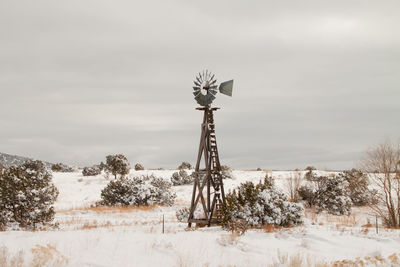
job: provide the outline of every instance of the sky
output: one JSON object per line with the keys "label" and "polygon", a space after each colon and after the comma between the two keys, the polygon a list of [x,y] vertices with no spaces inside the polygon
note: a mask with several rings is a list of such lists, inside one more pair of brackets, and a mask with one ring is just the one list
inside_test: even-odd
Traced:
{"label": "sky", "polygon": [[227,1],[137,1],[119,0],[19,1],[1,0],[0,5],[0,152],[31,157],[52,162],[59,162],[84,167],[104,161],[106,155],[123,153],[133,165],[138,161],[148,168],[175,168],[183,161],[196,162],[202,116],[193,97],[193,80],[198,72],[207,69],[214,73],[219,82],[234,79],[233,98],[219,94],[212,106],[221,107],[215,114],[217,140],[221,163],[239,169],[301,169],[311,165],[321,169],[345,169],[354,167],[368,148],[389,139],[396,141],[400,139],[400,29],[400,1],[320,1],[268,1],[264,0],[242,1],[233,0]]}

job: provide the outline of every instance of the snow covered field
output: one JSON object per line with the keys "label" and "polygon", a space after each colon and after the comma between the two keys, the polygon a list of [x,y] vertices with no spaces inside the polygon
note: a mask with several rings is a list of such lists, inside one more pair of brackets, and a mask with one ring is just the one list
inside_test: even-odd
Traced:
{"label": "snow covered field", "polygon": [[[354,208],[351,216],[336,216],[324,214],[316,214],[311,210],[306,210],[305,225],[291,228],[279,229],[249,230],[244,236],[238,237],[217,227],[203,228],[187,230],[185,223],[178,222],[174,212],[181,207],[188,207],[191,195],[192,186],[174,186],[177,196],[175,205],[171,207],[119,208],[90,208],[91,204],[100,199],[100,191],[109,181],[101,175],[94,177],[83,177],[81,173],[54,173],[54,182],[60,192],[55,208],[57,212],[55,222],[59,224],[59,229],[55,230],[31,232],[25,231],[14,231],[0,232],[0,247],[6,247],[11,255],[20,250],[24,251],[25,262],[32,262],[32,249],[41,246],[50,248],[55,258],[61,258],[68,262],[68,266],[266,266],[270,265],[283,266],[302,261],[304,266],[325,263],[348,259],[354,261],[361,260],[372,265],[387,265],[389,261],[396,262],[395,254],[400,258],[400,230],[390,230],[380,227],[377,235],[375,227],[375,217],[364,208]],[[265,171],[233,171],[234,180],[224,180],[226,191],[234,188],[242,182],[247,181],[257,182],[265,177]],[[271,172],[278,187],[284,190],[285,179],[293,173],[282,171]],[[138,174],[153,174],[169,180],[174,170],[155,171],[131,171]],[[162,235],[162,218],[163,214],[165,218],[165,233]],[[373,225],[367,228],[368,223]]]}

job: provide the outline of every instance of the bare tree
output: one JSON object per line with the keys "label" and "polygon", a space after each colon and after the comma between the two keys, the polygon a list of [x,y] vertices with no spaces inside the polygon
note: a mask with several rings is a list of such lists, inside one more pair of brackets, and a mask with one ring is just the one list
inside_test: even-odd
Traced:
{"label": "bare tree", "polygon": [[374,147],[367,152],[365,158],[362,163],[363,170],[369,174],[369,177],[378,190],[378,200],[377,204],[371,206],[376,213],[383,218],[384,222],[390,227],[400,227],[400,156],[400,144],[393,144],[388,141]]}
{"label": "bare tree", "polygon": [[303,177],[302,172],[300,171],[295,171],[293,175],[292,173],[289,178],[287,178],[285,186],[286,186],[286,190],[289,196],[289,199],[292,201],[297,202],[299,199],[300,198],[299,193],[299,189],[302,183]]}

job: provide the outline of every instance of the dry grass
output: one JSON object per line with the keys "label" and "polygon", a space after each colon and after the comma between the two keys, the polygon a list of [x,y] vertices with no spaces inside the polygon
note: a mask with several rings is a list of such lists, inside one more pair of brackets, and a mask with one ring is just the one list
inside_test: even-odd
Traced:
{"label": "dry grass", "polygon": [[23,250],[20,250],[14,254],[9,252],[6,247],[0,247],[0,267],[20,267],[24,266],[39,267],[57,267],[66,266],[69,264],[69,260],[58,251],[55,246],[48,244],[46,246],[38,245],[31,249],[32,257],[32,261],[25,264],[24,257],[25,259],[25,254]]}
{"label": "dry grass", "polygon": [[310,267],[347,267],[370,266],[400,266],[400,253],[397,254],[395,253],[385,258],[378,256],[358,258],[351,260],[340,260],[331,262],[319,261],[309,255],[307,256],[299,253],[291,255],[289,255],[286,253],[282,253],[278,250],[276,262],[267,266],[272,267]]}
{"label": "dry grass", "polygon": [[61,221],[59,221],[57,222],[61,225],[69,225],[67,226],[74,225],[83,224],[83,220],[80,218],[73,217],[73,218]]}
{"label": "dry grass", "polygon": [[5,248],[4,246],[0,248],[0,266],[3,267],[22,267],[24,264],[24,252],[21,250],[14,254],[11,254],[6,247]]}
{"label": "dry grass", "polygon": [[270,224],[268,225],[264,225],[259,228],[249,228],[252,229],[261,229],[263,232],[268,233],[282,233],[283,231],[286,233],[292,233],[293,231],[293,229],[300,229],[295,227],[297,226],[279,226]]}
{"label": "dry grass", "polygon": [[381,258],[383,257],[377,256],[371,257],[357,258],[354,260],[344,260],[336,261],[332,262],[330,266],[335,267],[347,267],[368,266],[397,266],[399,263],[399,258],[396,254],[392,254],[386,258]]}
{"label": "dry grass", "polygon": [[356,215],[357,214],[345,215],[339,215],[323,214],[319,215],[314,208],[309,208],[305,210],[305,217],[309,219],[316,224],[321,225],[329,224],[337,228],[337,229],[341,229],[343,227],[352,227],[356,226],[360,224],[359,220]]}
{"label": "dry grass", "polygon": [[217,241],[220,245],[225,247],[228,246],[234,245],[238,243],[240,235],[236,232],[233,232],[229,234],[222,234],[221,236]]}
{"label": "dry grass", "polygon": [[[94,221],[87,221],[83,223],[84,224],[77,227],[76,226],[76,230],[88,230],[100,228],[104,228],[123,227],[137,225],[140,223],[138,222],[127,222],[124,220],[125,221],[111,223],[110,221],[101,222],[97,222],[97,220],[92,220]],[[142,223],[142,225],[146,225],[149,223]]]}
{"label": "dry grass", "polygon": [[159,205],[150,205],[148,206],[107,206],[87,207],[73,208],[69,209],[59,210],[55,211],[58,213],[68,213],[74,211],[91,211],[99,213],[121,213],[137,211],[150,211],[155,209]]}
{"label": "dry grass", "polygon": [[319,223],[318,216],[317,212],[316,212],[315,208],[306,208],[305,211],[305,217],[318,224]]}
{"label": "dry grass", "polygon": [[68,258],[67,258],[60,253],[55,247],[49,244],[45,245],[47,246],[36,245],[31,251],[33,255],[33,260],[30,266],[34,267],[67,266],[69,262]]}
{"label": "dry grass", "polygon": [[364,228],[364,227],[360,230],[360,234],[361,232],[362,234],[367,235],[369,232],[369,228],[368,227]]}
{"label": "dry grass", "polygon": [[362,227],[369,228],[376,227],[370,223],[368,223],[361,226]]}
{"label": "dry grass", "polygon": [[288,255],[288,253],[282,253],[278,248],[277,256],[277,260],[272,264],[267,265],[270,267],[295,267],[312,266],[316,266],[320,267],[327,266],[325,262],[316,262],[309,256],[305,257],[302,253],[297,253],[292,255]]}
{"label": "dry grass", "polygon": [[264,225],[260,228],[264,231],[262,232],[268,233],[277,232],[281,230],[282,230],[283,227],[279,226],[275,226],[275,225],[270,224],[268,225]]}
{"label": "dry grass", "polygon": [[174,247],[172,243],[170,242],[169,242],[162,240],[156,240],[150,245],[151,249],[173,249]]}
{"label": "dry grass", "polygon": [[191,267],[195,264],[193,264],[193,260],[187,257],[185,257],[181,255],[178,256],[178,257],[176,266],[181,267]]}
{"label": "dry grass", "polygon": [[339,216],[335,215],[328,215],[324,217],[324,220],[329,223],[331,223],[345,227],[353,227],[357,225],[358,223],[358,222],[355,215],[353,214],[351,215],[343,215]]}
{"label": "dry grass", "polygon": [[80,228],[77,229],[82,230],[87,230],[101,228],[108,228],[112,226],[113,226],[110,221],[107,221],[99,224],[97,221],[98,220],[93,220],[92,222],[88,221],[83,224]]}
{"label": "dry grass", "polygon": [[88,210],[100,213],[106,212],[115,213],[129,212],[136,211],[150,211],[155,209],[159,205],[151,205],[147,206],[106,206],[90,207],[85,210]]}
{"label": "dry grass", "polygon": [[[70,219],[64,220],[56,222],[60,225],[64,226],[68,226],[75,230],[89,230],[101,228],[108,228],[113,230],[114,227],[140,226],[146,226],[150,227],[149,233],[153,233],[158,232],[162,224],[162,220],[150,220],[138,221],[128,220],[116,221],[112,222],[108,220],[106,221],[97,221],[96,219],[92,220],[86,220],[79,218],[74,218]],[[165,227],[165,233],[176,233],[176,229]],[[167,222],[169,221],[164,221]]]}
{"label": "dry grass", "polygon": [[[175,205],[179,206],[186,207],[190,206],[190,201],[189,201],[182,199],[176,199],[175,201]],[[177,192],[180,192],[178,189]],[[182,191],[184,191],[183,189]]]}

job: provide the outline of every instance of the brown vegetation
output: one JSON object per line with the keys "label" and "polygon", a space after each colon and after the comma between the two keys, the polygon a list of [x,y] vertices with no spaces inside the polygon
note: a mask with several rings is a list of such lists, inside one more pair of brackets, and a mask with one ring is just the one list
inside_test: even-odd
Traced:
{"label": "brown vegetation", "polygon": [[300,198],[299,193],[299,189],[302,183],[303,177],[301,171],[296,171],[295,173],[288,178],[286,180],[286,185],[285,183],[287,193],[289,197],[289,201],[298,202]]}
{"label": "brown vegetation", "polygon": [[61,210],[57,210],[56,213],[67,213],[78,210],[81,211],[91,211],[99,213],[121,213],[139,211],[150,211],[155,209],[159,205],[150,205],[148,206],[96,206],[88,207],[74,208]]}
{"label": "brown vegetation", "polygon": [[369,174],[369,177],[378,189],[378,202],[370,207],[375,211],[377,215],[381,217],[386,225],[390,227],[400,227],[400,144],[395,145],[389,142],[385,142],[374,147],[368,151],[365,158],[362,163],[363,170]]}
{"label": "brown vegetation", "polygon": [[10,253],[6,247],[0,247],[0,267],[20,267],[24,266],[41,267],[50,267],[67,266],[69,263],[69,259],[63,255],[57,250],[55,246],[48,244],[44,246],[38,245],[31,249],[32,257],[32,261],[25,264],[25,253],[22,249],[15,253]]}

